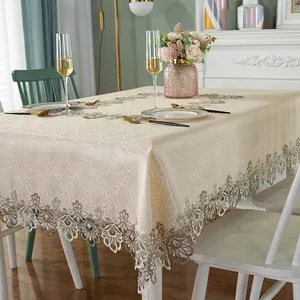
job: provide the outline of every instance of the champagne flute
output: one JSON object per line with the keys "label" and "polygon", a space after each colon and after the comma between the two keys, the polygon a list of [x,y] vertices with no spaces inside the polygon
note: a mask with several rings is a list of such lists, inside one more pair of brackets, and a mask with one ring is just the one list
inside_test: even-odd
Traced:
{"label": "champagne flute", "polygon": [[66,115],[68,115],[70,110],[70,106],[68,100],[68,79],[69,75],[73,72],[73,65],[71,48],[70,35],[68,34],[61,34],[57,33],[56,36],[56,55],[57,61],[56,68],[58,73],[62,76],[64,80],[65,94],[65,101],[66,107],[65,111]]}
{"label": "champagne flute", "polygon": [[153,30],[149,31],[146,31],[146,69],[151,76],[152,74],[153,80],[154,94],[155,106],[155,110],[157,107],[157,102],[156,104],[157,94],[157,76],[162,70],[162,60],[161,56],[160,39],[160,32],[157,30]]}

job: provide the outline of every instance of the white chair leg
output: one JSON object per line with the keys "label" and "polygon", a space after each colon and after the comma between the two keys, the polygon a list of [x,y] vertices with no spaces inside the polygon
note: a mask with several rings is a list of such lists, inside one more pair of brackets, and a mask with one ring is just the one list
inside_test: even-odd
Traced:
{"label": "white chair leg", "polygon": [[3,243],[1,233],[0,231],[0,299],[3,300],[8,300],[8,294],[7,285],[6,272],[4,254]]}
{"label": "white chair leg", "polygon": [[7,241],[9,256],[10,266],[13,270],[13,268],[17,268],[17,256],[16,251],[15,234],[13,233],[7,236]]}
{"label": "white chair leg", "polygon": [[263,282],[264,278],[259,276],[254,276],[253,282],[252,285],[251,292],[249,300],[259,300],[261,292]]}
{"label": "white chair leg", "polygon": [[245,300],[246,298],[248,283],[249,275],[247,274],[242,273],[238,273],[238,277],[237,284],[235,300]]}
{"label": "white chair leg", "polygon": [[157,281],[155,285],[151,284],[150,287],[143,290],[142,291],[142,300],[162,300],[162,267],[157,262],[156,269],[156,275]]}
{"label": "white chair leg", "polygon": [[192,300],[205,300],[207,286],[209,274],[210,267],[206,265],[200,264],[199,263],[198,267],[193,290]]}
{"label": "white chair leg", "polygon": [[293,299],[296,300],[300,299],[300,284],[293,284]]}
{"label": "white chair leg", "polygon": [[76,260],[72,246],[70,242],[60,233],[59,234],[61,242],[67,261],[76,289],[83,289],[83,286],[80,274],[78,268]]}

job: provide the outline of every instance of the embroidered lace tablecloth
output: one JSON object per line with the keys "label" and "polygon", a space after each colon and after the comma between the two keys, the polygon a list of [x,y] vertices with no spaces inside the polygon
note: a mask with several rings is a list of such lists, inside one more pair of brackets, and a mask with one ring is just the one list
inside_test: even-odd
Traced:
{"label": "embroidered lace tablecloth", "polygon": [[201,93],[209,95],[192,100],[168,100],[159,95],[158,107],[170,107],[171,102],[187,105],[191,102],[208,105],[212,103],[209,108],[232,111],[231,115],[209,114],[204,118],[190,122],[190,128],[171,127],[146,123],[137,125],[130,124],[121,119],[121,115],[138,115],[144,110],[154,106],[152,88],[145,87],[124,92],[93,97],[86,100],[101,100],[98,106],[87,108],[72,116],[57,116],[40,118],[35,116],[0,115],[0,214],[4,222],[10,227],[18,223],[30,228],[38,226],[49,235],[58,229],[70,240],[80,236],[96,244],[100,239],[115,252],[124,247],[134,255],[140,289],[144,288],[146,283],[156,281],[155,268],[157,262],[170,269],[171,261],[186,261],[193,252],[195,235],[199,235],[203,226],[257,190],[265,182],[271,183],[290,166],[298,162],[300,150],[300,92],[271,92],[224,90],[202,90]]}

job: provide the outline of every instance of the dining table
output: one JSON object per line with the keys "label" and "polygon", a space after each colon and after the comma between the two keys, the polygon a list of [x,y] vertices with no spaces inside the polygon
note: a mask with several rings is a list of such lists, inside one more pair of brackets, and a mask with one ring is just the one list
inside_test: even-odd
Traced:
{"label": "dining table", "polygon": [[[168,99],[164,97],[163,87],[159,87],[158,96],[154,100],[153,87],[143,87],[135,89],[73,100],[70,116],[55,112],[45,116],[0,114],[0,217],[7,227],[21,225],[30,229],[39,226],[48,236],[58,230],[70,241],[79,237],[94,245],[101,241],[115,253],[124,248],[132,254],[137,272],[137,288],[143,299],[162,300],[162,268],[171,269],[174,263],[186,263],[196,247],[195,237],[200,235],[203,227],[232,209],[267,184],[271,185],[290,168],[299,163],[300,147],[300,91],[276,91],[209,89],[200,89],[197,97],[190,99]],[[141,112],[154,108],[172,108],[171,104],[176,104],[186,109],[211,109],[231,113],[208,112],[192,120],[184,121],[191,127],[177,127],[145,122],[152,117]],[[125,115],[142,122],[135,124],[123,120]],[[96,101],[94,105],[84,104]]]}

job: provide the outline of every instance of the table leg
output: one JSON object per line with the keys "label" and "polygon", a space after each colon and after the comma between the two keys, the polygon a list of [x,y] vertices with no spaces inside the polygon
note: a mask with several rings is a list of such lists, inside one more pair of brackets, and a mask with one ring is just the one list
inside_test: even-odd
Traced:
{"label": "table leg", "polygon": [[162,268],[160,264],[157,264],[156,271],[157,280],[156,284],[150,286],[149,288],[142,291],[142,300],[162,300]]}
{"label": "table leg", "polygon": [[9,255],[9,259],[11,268],[17,268],[17,259],[16,248],[15,237],[15,233],[12,233],[5,238],[7,238],[7,242]]}
{"label": "table leg", "polygon": [[252,195],[249,195],[245,201],[241,201],[238,203],[236,208],[239,209],[249,210],[266,211],[266,209],[261,207],[259,207],[259,203],[254,200]]}
{"label": "table leg", "polygon": [[5,260],[4,257],[3,243],[2,238],[3,238],[1,234],[1,228],[0,230],[0,299],[3,300],[8,300],[7,279],[6,276]]}

